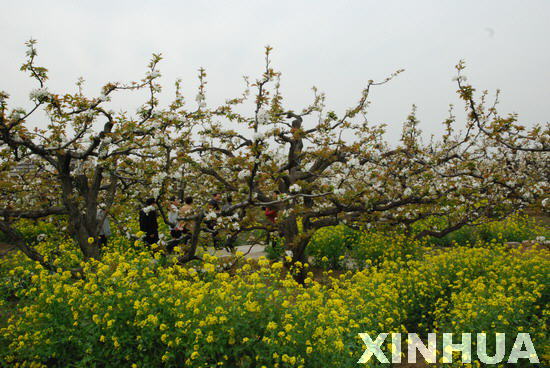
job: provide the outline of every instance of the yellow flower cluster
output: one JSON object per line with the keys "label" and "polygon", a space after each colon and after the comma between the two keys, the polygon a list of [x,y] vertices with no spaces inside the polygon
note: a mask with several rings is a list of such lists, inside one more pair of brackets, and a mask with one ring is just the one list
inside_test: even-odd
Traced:
{"label": "yellow flower cluster", "polygon": [[[395,232],[384,232],[371,230],[355,231],[344,225],[335,226],[323,228],[315,233],[308,247],[308,251],[313,257],[313,265],[331,269],[362,268],[367,264],[377,264],[384,260],[392,260],[397,261],[420,257],[426,249],[427,241],[416,240],[401,233]],[[346,263],[346,259],[352,259],[353,261]]]}
{"label": "yellow flower cluster", "polygon": [[[301,265],[307,274],[306,284],[298,284],[280,261],[273,263],[263,259],[246,261],[243,266],[229,272],[219,269],[222,262],[205,254],[203,262],[181,266],[169,262],[154,262],[148,252],[111,250],[102,260],[82,263],[84,278],[74,280],[69,272],[51,273],[15,254],[0,260],[0,276],[6,280],[20,280],[14,295],[20,302],[0,331],[0,363],[11,366],[40,366],[54,363],[58,366],[84,366],[99,362],[108,366],[157,367],[332,367],[354,367],[365,348],[358,333],[369,333],[372,337],[383,332],[530,332],[541,358],[549,345],[547,298],[549,293],[550,255],[548,251],[510,250],[492,243],[483,247],[459,247],[419,254],[380,257],[376,266],[361,267],[357,272],[324,271],[321,275],[307,264]],[[406,240],[396,235],[391,246],[403,245]],[[2,306],[7,307],[7,288],[2,290]]]}

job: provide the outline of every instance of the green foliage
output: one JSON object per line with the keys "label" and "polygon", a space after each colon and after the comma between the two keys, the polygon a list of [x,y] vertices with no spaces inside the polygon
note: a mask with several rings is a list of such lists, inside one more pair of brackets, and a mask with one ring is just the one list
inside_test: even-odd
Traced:
{"label": "green foliage", "polygon": [[343,256],[347,255],[352,248],[356,246],[360,234],[350,227],[341,224],[337,226],[322,228],[314,234],[307,248],[308,254],[313,257],[313,264],[317,266],[327,267],[331,269],[342,269],[345,267]]}
{"label": "green foliage", "polygon": [[532,218],[522,214],[515,214],[502,221],[485,223],[478,226],[466,226],[441,238],[427,237],[421,240],[415,239],[414,235],[429,227],[441,228],[447,225],[440,220],[435,218],[428,219],[414,226],[410,235],[406,235],[403,231],[388,229],[383,230],[370,228],[358,231],[344,225],[324,228],[315,233],[308,246],[308,254],[313,257],[312,262],[315,266],[332,269],[357,268],[362,268],[366,263],[375,265],[387,260],[416,259],[432,246],[470,245],[494,247],[497,243],[533,240],[539,236],[550,237],[550,230],[540,225]]}
{"label": "green foliage", "polygon": [[280,237],[274,236],[272,235],[269,242],[265,247],[265,251],[267,255],[267,258],[273,261],[277,261],[281,259],[285,254],[284,239]]}
{"label": "green foliage", "polygon": [[[533,218],[520,213],[517,213],[503,220],[486,223],[476,226],[465,226],[441,238],[429,238],[429,243],[434,245],[443,246],[449,246],[453,244],[465,245],[466,244],[473,244],[495,240],[499,242],[519,242],[525,240],[533,240],[538,236],[550,236],[550,230],[542,226]],[[414,232],[419,231],[429,226],[446,226],[439,220],[431,218],[415,226]]]}

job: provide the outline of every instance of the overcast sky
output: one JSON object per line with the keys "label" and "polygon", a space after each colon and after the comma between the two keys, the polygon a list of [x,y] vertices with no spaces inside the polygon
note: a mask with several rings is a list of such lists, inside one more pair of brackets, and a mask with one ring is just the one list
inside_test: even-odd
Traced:
{"label": "overcast sky", "polygon": [[[197,69],[202,66],[208,70],[208,103],[218,103],[242,92],[242,75],[258,76],[263,66],[263,47],[268,44],[274,47],[273,66],[282,72],[283,91],[288,109],[300,110],[312,100],[311,87],[315,85],[327,94],[327,108],[340,112],[357,101],[361,90],[369,79],[381,79],[397,69],[404,68],[405,72],[392,82],[373,91],[369,120],[375,123],[388,123],[391,141],[399,136],[401,124],[415,103],[424,132],[439,133],[450,103],[459,104],[452,79],[455,74],[454,65],[461,59],[467,61],[467,79],[479,89],[502,90],[501,113],[517,112],[526,125],[550,121],[550,41],[550,0],[499,0],[329,1],[312,0],[274,1],[146,1],[142,0],[122,1],[60,1],[2,1],[0,11],[0,89],[12,94],[12,106],[28,106],[28,93],[34,86],[26,75],[18,71],[24,59],[24,42],[32,37],[39,41],[39,64],[50,69],[49,90],[56,92],[75,91],[74,82],[81,76],[87,80],[86,92],[93,96],[99,95],[99,87],[109,81],[124,81],[141,79],[151,52],[161,52],[165,58],[160,66],[167,102],[174,79],[183,78],[186,95],[194,102]],[[138,103],[135,96],[116,101],[117,107],[134,112]]]}

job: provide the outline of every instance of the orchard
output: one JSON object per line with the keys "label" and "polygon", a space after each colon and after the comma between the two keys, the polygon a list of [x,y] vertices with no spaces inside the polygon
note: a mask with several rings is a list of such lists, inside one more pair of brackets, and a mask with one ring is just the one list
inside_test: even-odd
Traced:
{"label": "orchard", "polygon": [[[332,111],[322,92],[314,87],[310,105],[290,108],[281,94],[282,75],[272,63],[272,47],[266,47],[263,74],[245,80],[242,93],[218,106],[208,104],[207,72],[200,68],[198,91],[187,91],[177,79],[175,96],[167,106],[160,103],[162,55],[154,53],[141,78],[131,82],[108,81],[97,96],[85,95],[85,81],[79,80],[76,93],[50,90],[47,67],[41,66],[36,40],[29,40],[22,70],[36,83],[25,108],[11,106],[9,92],[0,92],[0,241],[9,249],[0,260],[0,332],[0,361],[5,366],[115,367],[302,367],[355,367],[364,349],[359,333],[500,332],[513,332],[530,332],[540,363],[549,362],[548,309],[550,174],[550,124],[521,125],[517,115],[498,112],[499,95],[478,90],[467,82],[465,62],[458,62],[453,85],[463,104],[465,120],[457,118],[451,107],[442,135],[425,138],[414,106],[402,125],[401,141],[392,144],[385,139],[386,126],[370,122],[367,114],[379,88],[390,88],[402,69],[381,80],[368,80],[345,111]],[[146,97],[141,105],[116,112],[110,105],[114,96],[136,93]],[[245,254],[252,249],[261,248],[261,257]],[[519,365],[532,366],[534,359],[520,359]]]}

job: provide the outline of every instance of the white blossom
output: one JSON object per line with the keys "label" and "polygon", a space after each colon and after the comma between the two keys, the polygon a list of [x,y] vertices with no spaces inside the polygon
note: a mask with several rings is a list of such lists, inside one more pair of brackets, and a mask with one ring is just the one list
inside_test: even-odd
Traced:
{"label": "white blossom", "polygon": [[103,102],[110,101],[110,97],[107,95],[102,93],[99,97],[100,98],[98,98],[100,102]]}
{"label": "white blossom", "polygon": [[146,214],[147,214],[155,209],[154,205],[150,205],[148,206],[143,208],[143,212]]}
{"label": "white blossom", "polygon": [[196,97],[195,100],[197,101],[199,108],[204,109],[202,108],[206,108],[206,99],[204,94],[200,92],[199,92]]}
{"label": "white blossom", "polygon": [[300,185],[296,184],[294,184],[289,187],[290,192],[295,193],[299,192],[301,189]]}
{"label": "white blossom", "polygon": [[100,152],[98,157],[99,159],[103,159],[107,158],[107,157],[109,153],[109,151],[104,145],[103,149],[100,149]]}
{"label": "white blossom", "polygon": [[39,88],[35,89],[30,92],[29,96],[31,100],[36,100],[41,101],[48,98],[50,95],[50,93],[46,87],[42,87],[44,88]]}
{"label": "white blossom", "polygon": [[17,120],[23,118],[25,114],[26,113],[24,109],[20,108],[17,108],[13,110],[11,116],[12,118]]}
{"label": "white blossom", "polygon": [[259,132],[255,132],[253,137],[253,141],[258,141],[263,139],[264,137],[263,133]]}
{"label": "white blossom", "polygon": [[161,173],[157,173],[152,179],[152,183],[155,184],[161,184],[166,177],[168,175],[164,172],[159,172]]}
{"label": "white blossom", "polygon": [[238,173],[238,178],[239,180],[243,180],[243,181],[247,178],[249,174],[246,170],[243,170]]}
{"label": "white blossom", "polygon": [[161,73],[157,70],[154,70],[149,72],[148,71],[147,76],[148,78],[153,79],[159,77],[160,77]]}
{"label": "white blossom", "polygon": [[335,195],[344,195],[346,191],[345,190],[344,188],[335,188],[337,189],[333,189],[335,190],[333,191]]}
{"label": "white blossom", "polygon": [[166,114],[166,118],[170,120],[178,120],[179,116],[174,112],[170,112]]}
{"label": "white blossom", "polygon": [[267,124],[269,121],[269,115],[268,111],[262,108],[262,109],[259,110],[257,114],[257,120],[259,124]]}
{"label": "white blossom", "polygon": [[94,111],[90,110],[91,111],[87,111],[81,114],[84,117],[88,117],[86,118],[92,119],[96,116],[95,115]]}
{"label": "white blossom", "polygon": [[355,157],[353,158],[348,161],[348,165],[351,167],[356,167],[360,165],[360,161],[356,158]]}
{"label": "white blossom", "polygon": [[217,218],[217,214],[214,212],[212,211],[210,212],[205,215],[205,220],[213,220]]}

